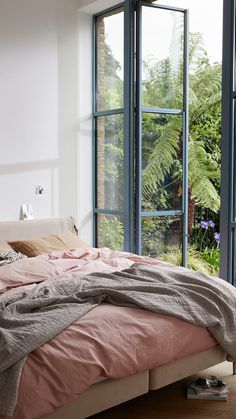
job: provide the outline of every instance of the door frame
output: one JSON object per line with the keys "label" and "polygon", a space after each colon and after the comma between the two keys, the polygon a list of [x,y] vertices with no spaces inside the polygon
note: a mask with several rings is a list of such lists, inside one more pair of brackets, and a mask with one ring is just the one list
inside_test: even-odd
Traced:
{"label": "door frame", "polygon": [[223,7],[223,57],[222,74],[222,133],[221,178],[221,204],[220,227],[220,232],[221,236],[220,241],[220,277],[235,285],[234,272],[235,267],[234,258],[235,247],[234,242],[234,235],[236,230],[235,205],[235,189],[236,185],[235,180],[235,111],[236,92],[235,41],[235,12],[236,14],[235,0],[224,0]]}

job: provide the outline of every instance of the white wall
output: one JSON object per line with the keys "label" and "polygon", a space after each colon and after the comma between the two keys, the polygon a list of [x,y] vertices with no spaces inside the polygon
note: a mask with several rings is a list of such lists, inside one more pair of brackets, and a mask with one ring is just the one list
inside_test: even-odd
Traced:
{"label": "white wall", "polygon": [[78,216],[78,224],[80,228],[81,236],[85,237],[88,242],[92,243],[93,229],[92,230],[93,223],[92,186],[92,16],[88,14],[79,12],[78,17],[78,27],[79,31],[78,36],[78,113],[79,117],[78,136]]}
{"label": "white wall", "polygon": [[88,242],[92,243],[93,210],[92,203],[92,15],[120,2],[116,0],[79,0],[78,19],[78,109],[79,121],[78,144],[78,224],[80,228],[81,236],[85,238]]}
{"label": "white wall", "polygon": [[[92,14],[114,4],[113,0],[0,0],[0,188],[1,192],[0,207],[0,220],[19,219],[21,203],[32,203],[35,218],[53,217],[69,215],[73,215],[80,227],[82,237],[92,244],[92,70]],[[45,199],[35,199],[35,188],[38,184],[45,187]]]}
{"label": "white wall", "polygon": [[[0,188],[1,192],[0,211],[0,219],[19,219],[20,203],[32,203],[36,218],[60,216],[71,214],[77,217],[77,161],[76,157],[78,128],[77,95],[77,18],[76,13],[78,0],[0,0],[0,165]],[[45,199],[35,199],[35,185],[45,186]]]}

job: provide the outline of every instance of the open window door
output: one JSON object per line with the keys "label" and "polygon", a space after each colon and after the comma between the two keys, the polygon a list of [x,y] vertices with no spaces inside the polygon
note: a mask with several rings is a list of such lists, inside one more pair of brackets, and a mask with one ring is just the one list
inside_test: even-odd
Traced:
{"label": "open window door", "polygon": [[139,1],[137,7],[136,20],[136,136],[136,252],[156,257],[166,252],[182,249],[182,265],[187,266],[188,220],[188,72],[188,10],[156,4],[158,2]]}

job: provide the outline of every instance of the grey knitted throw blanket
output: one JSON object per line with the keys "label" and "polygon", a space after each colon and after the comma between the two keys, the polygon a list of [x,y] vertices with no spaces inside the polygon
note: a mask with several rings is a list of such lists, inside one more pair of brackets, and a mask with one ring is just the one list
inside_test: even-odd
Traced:
{"label": "grey knitted throw blanket", "polygon": [[236,294],[222,283],[214,280],[202,274],[184,268],[142,264],[138,263],[120,272],[110,273],[95,273],[72,279],[61,279],[49,280],[38,285],[28,294],[0,295],[0,413],[9,416],[13,413],[17,398],[18,387],[22,368],[28,354],[58,334],[76,320],[98,305],[104,303],[108,303],[120,306],[139,307],[156,312],[175,316],[199,326],[207,327],[209,331],[232,359],[236,359]]}

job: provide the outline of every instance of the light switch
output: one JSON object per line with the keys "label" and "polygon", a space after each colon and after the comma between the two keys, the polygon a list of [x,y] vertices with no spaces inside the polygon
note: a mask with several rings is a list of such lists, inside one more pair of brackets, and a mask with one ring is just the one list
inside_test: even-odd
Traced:
{"label": "light switch", "polygon": [[43,199],[45,196],[45,187],[41,185],[37,185],[35,188],[35,198],[38,199]]}

